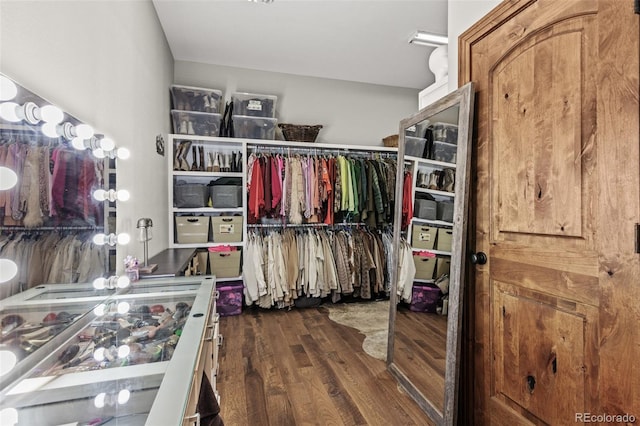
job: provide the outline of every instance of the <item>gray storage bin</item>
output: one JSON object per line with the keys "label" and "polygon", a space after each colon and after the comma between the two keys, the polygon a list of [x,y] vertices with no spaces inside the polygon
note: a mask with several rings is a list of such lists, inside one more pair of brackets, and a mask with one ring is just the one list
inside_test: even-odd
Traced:
{"label": "gray storage bin", "polygon": [[203,184],[188,184],[174,184],[174,206],[178,208],[197,208],[206,206],[208,199],[208,193],[207,186]]}
{"label": "gray storage bin", "polygon": [[447,222],[453,222],[453,217],[454,203],[450,202],[437,202],[437,219]]}
{"label": "gray storage bin", "polygon": [[456,163],[457,145],[446,143],[447,142],[434,141],[433,146],[433,160],[450,163]]}
{"label": "gray storage bin", "polygon": [[414,216],[421,219],[432,220],[436,220],[437,214],[437,202],[432,200],[420,199],[416,199],[414,209]]}
{"label": "gray storage bin", "polygon": [[410,156],[421,158],[427,158],[428,154],[426,150],[427,146],[427,139],[414,137],[405,136],[405,155]]}
{"label": "gray storage bin", "polygon": [[443,123],[438,122],[431,125],[431,128],[434,141],[439,141],[448,143],[453,144],[457,144],[458,136],[458,126],[453,124]]}
{"label": "gray storage bin", "polygon": [[209,187],[210,195],[212,202],[212,206],[215,208],[236,208],[242,206],[242,187],[234,185],[215,185]]}

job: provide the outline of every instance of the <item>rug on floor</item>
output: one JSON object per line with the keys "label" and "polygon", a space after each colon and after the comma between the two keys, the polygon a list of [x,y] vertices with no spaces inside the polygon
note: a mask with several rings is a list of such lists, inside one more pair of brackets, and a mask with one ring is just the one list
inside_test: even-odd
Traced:
{"label": "rug on floor", "polygon": [[330,319],[337,323],[357,329],[365,335],[363,346],[364,351],[372,357],[385,361],[386,359],[388,326],[389,312],[389,301],[364,302],[323,305],[328,308]]}

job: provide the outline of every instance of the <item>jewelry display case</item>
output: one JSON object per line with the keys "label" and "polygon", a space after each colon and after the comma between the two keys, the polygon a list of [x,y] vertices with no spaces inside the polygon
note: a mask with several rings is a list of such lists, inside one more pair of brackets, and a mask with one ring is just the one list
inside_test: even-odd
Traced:
{"label": "jewelry display case", "polygon": [[64,308],[68,313],[79,312],[63,332],[51,339],[46,350],[42,349],[27,356],[29,370],[21,369],[21,375],[10,383],[6,380],[0,392],[0,412],[14,416],[8,424],[27,425],[40,424],[46,418],[46,424],[57,425],[109,424],[127,425],[188,424],[185,419],[198,420],[199,414],[196,409],[203,373],[207,376],[214,396],[217,364],[217,346],[219,342],[215,297],[214,277],[181,277],[146,280],[140,286],[135,283],[125,292],[101,298],[43,299],[44,294],[59,294],[60,286],[40,289],[13,306],[5,306],[0,315],[12,312],[35,312],[27,321],[40,321],[43,311]]}

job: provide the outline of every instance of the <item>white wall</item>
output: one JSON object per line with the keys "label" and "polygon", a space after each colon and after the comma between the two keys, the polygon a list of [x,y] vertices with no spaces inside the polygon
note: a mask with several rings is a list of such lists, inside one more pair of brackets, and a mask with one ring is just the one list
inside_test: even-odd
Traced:
{"label": "white wall", "polygon": [[[276,111],[278,122],[297,124],[320,124],[324,126],[317,139],[318,143],[368,145],[382,145],[382,138],[392,134],[397,134],[400,120],[416,112],[418,90],[407,89],[293,75],[280,73],[268,72],[189,62],[175,61],[175,84],[221,89],[228,100],[234,91],[274,95],[278,96]],[[275,139],[283,139],[277,135]]]}
{"label": "white wall", "polygon": [[458,40],[459,36],[501,2],[501,0],[449,0],[448,7],[448,26],[449,48],[449,90],[452,91],[458,88]]}
{"label": "white wall", "polygon": [[131,234],[132,242],[118,253],[118,263],[127,253],[142,258],[142,244],[135,240],[137,218],[150,217],[154,222],[154,239],[150,244],[150,255],[168,247],[167,222],[166,159],[155,153],[155,136],[169,132],[169,87],[173,80],[173,58],[150,1],[0,1],[0,71],[27,88],[114,139],[118,145],[128,147],[132,154],[129,160],[119,162],[117,169],[118,187],[131,191],[131,201],[118,204],[117,230]]}

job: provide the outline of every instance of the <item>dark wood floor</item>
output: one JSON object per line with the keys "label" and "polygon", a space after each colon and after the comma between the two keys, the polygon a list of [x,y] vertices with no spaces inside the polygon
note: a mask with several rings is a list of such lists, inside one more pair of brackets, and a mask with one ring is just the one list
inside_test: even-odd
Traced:
{"label": "dark wood floor", "polygon": [[385,363],[366,354],[361,347],[365,336],[355,329],[329,321],[327,308],[319,307],[287,311],[247,309],[240,315],[220,318],[220,332],[225,337],[219,356],[220,366],[217,385],[221,398],[221,416],[227,426],[257,425],[261,426],[308,425],[428,425],[432,424],[410,397],[401,391],[386,369]]}

